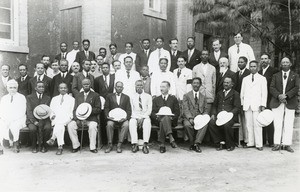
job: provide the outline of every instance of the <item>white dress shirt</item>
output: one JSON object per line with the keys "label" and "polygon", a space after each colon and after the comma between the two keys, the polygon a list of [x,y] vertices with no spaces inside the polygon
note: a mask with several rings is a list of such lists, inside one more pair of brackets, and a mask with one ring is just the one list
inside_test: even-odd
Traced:
{"label": "white dress shirt", "polygon": [[171,84],[170,91],[169,93],[175,96],[176,96],[176,86],[174,76],[172,72],[168,71],[164,72],[160,71],[157,71],[153,73],[151,77],[152,81],[151,82],[151,92],[152,96],[157,96],[161,95],[160,86],[162,82],[163,81],[167,81]]}
{"label": "white dress shirt", "polygon": [[220,49],[218,52],[214,51],[214,56],[217,62],[219,60],[221,52],[220,53]]}
{"label": "white dress shirt", "polygon": [[110,83],[110,74],[109,74],[105,76],[103,73],[103,80],[105,83],[105,77],[106,77],[106,81],[108,87]]}
{"label": "white dress shirt", "polygon": [[118,105],[120,105],[121,94],[123,93],[120,93],[119,96],[116,92],[116,100]]}
{"label": "white dress shirt", "polygon": [[[150,114],[151,116],[152,108],[152,96],[144,92],[140,94],[137,93],[133,94],[133,96],[131,98],[132,116],[130,117],[135,118],[149,118]],[[139,97],[141,97],[142,105],[142,110],[140,109],[139,104]]]}
{"label": "white dress shirt", "polygon": [[140,80],[140,74],[136,71],[132,70],[131,69],[129,73],[130,75],[129,79],[127,76],[127,71],[125,70],[118,70],[115,74],[115,83],[119,81],[121,81],[122,82],[124,87],[123,92],[125,94],[129,96],[133,95],[135,92],[135,82],[138,80]]}
{"label": "white dress shirt", "polygon": [[125,53],[120,55],[119,60],[121,63],[121,70],[125,70],[124,59],[125,58],[128,56],[132,57],[133,59],[133,63],[132,70],[136,70],[135,63],[136,59],[136,55],[138,54],[132,52],[129,54]]}
{"label": "white dress shirt", "polygon": [[229,63],[229,67],[231,71],[235,72],[239,70],[238,67],[238,61],[239,57],[244,56],[248,59],[248,62],[246,67],[249,68],[249,62],[253,60],[255,60],[255,56],[252,47],[249,45],[244,43],[240,43],[239,48],[239,53],[237,53],[238,51],[238,46],[235,44],[228,49]]}
{"label": "white dress shirt", "polygon": [[183,100],[183,95],[192,90],[192,88],[191,84],[187,84],[187,80],[191,80],[192,78],[192,70],[185,67],[181,69],[179,70],[181,70],[179,78],[177,74],[179,69],[180,68],[175,69],[173,72],[174,77],[175,81],[176,89],[176,95],[177,99],[182,100]]}
{"label": "white dress shirt", "polygon": [[52,121],[52,125],[59,123],[66,125],[73,119],[73,112],[75,103],[75,99],[71,96],[67,94],[63,95],[60,94],[52,98],[50,105],[51,113],[50,117],[54,116],[54,115],[56,116],[54,120]]}
{"label": "white dress shirt", "polygon": [[73,49],[72,51],[68,52],[67,57],[66,55],[66,60],[68,60],[68,69],[69,71],[71,67],[76,58],[76,54],[80,51],[79,50],[75,50]]}
{"label": "white dress shirt", "polygon": [[159,49],[157,49],[152,52],[151,53],[149,57],[148,64],[149,68],[149,72],[150,74],[155,72],[160,71],[159,64],[159,59],[161,58],[165,58],[168,59],[168,65],[166,70],[169,71],[171,66],[171,57],[169,51],[166,50],[162,48],[160,50],[160,58],[159,56]]}

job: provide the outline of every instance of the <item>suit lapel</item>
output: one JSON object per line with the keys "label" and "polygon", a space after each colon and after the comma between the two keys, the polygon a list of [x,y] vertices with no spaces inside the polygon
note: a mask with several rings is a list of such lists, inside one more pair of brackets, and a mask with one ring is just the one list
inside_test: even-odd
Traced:
{"label": "suit lapel", "polygon": [[[190,99],[193,106],[195,106],[195,101],[193,93],[193,91],[191,91],[188,95]],[[198,99],[199,99],[199,98],[198,97]]]}
{"label": "suit lapel", "polygon": [[[224,100],[225,100],[232,96],[233,94],[233,90],[231,89],[229,93],[225,96]],[[222,95],[223,95],[223,94],[222,93]]]}

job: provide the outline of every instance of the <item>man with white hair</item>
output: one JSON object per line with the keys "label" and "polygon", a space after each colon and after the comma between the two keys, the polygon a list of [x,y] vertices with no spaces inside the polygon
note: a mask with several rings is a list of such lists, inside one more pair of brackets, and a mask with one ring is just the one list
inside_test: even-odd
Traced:
{"label": "man with white hair", "polygon": [[8,93],[6,87],[7,82],[12,78],[9,76],[10,66],[6,64],[5,64],[1,66],[1,71],[0,86],[0,98]]}
{"label": "man with white hair", "polygon": [[219,59],[219,63],[220,69],[219,74],[217,75],[216,92],[217,93],[221,90],[223,90],[223,84],[226,77],[230,77],[233,81],[234,84],[233,89],[235,88],[236,82],[236,76],[234,72],[228,68],[229,66],[229,61],[226,57],[222,57]]}
{"label": "man with white hair", "polygon": [[18,143],[19,137],[19,132],[21,128],[25,127],[26,115],[26,100],[25,96],[17,92],[18,88],[18,83],[14,80],[9,80],[7,83],[7,88],[8,94],[2,97],[0,103],[0,155],[3,154],[3,150],[1,146],[1,143],[3,139],[8,140],[12,140],[13,142],[13,151],[17,153],[19,152],[19,147]]}

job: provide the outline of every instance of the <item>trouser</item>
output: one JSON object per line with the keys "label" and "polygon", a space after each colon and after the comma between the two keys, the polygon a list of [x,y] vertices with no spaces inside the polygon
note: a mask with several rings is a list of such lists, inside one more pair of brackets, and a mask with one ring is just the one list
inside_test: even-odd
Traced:
{"label": "trouser", "polygon": [[226,148],[235,147],[234,134],[234,129],[232,128],[234,124],[234,120],[232,118],[230,121],[225,124],[221,126],[217,126],[215,120],[211,120],[209,123],[209,130],[215,144],[216,143],[225,142]]}
{"label": "trouser", "polygon": [[27,125],[30,131],[30,137],[32,145],[32,148],[36,148],[37,140],[38,142],[39,147],[44,147],[46,146],[46,142],[50,137],[51,131],[51,127],[50,120],[48,119],[44,120],[39,120],[39,122],[37,126],[31,123]]}
{"label": "trouser", "polygon": [[[137,144],[138,142],[138,136],[137,131],[138,127],[137,123],[137,119],[132,118],[129,122],[129,129],[131,137],[131,143],[133,144]],[[150,118],[145,118],[143,121],[142,125],[143,133],[143,139],[144,143],[148,143],[149,141],[150,136],[151,132],[151,123]]]}
{"label": "trouser", "polygon": [[243,143],[248,143],[248,134],[246,125],[245,116],[245,112],[243,111],[241,111],[239,116],[240,118],[240,123],[241,125],[239,129],[239,138],[245,142]]}
{"label": "trouser", "polygon": [[[73,149],[80,147],[80,145],[77,132],[78,126],[80,126],[82,129],[81,125],[77,125],[78,124],[74,121],[71,121],[67,126],[69,135],[71,140]],[[93,121],[86,121],[88,127],[89,139],[90,145],[89,143],[90,150],[92,150],[96,149],[96,145],[97,131],[97,122]]]}
{"label": "trouser", "polygon": [[159,136],[158,141],[162,143],[163,145],[165,142],[166,136],[169,136],[167,135],[172,134],[172,121],[170,117],[171,116],[162,116],[159,122]]}
{"label": "trouser", "polygon": [[249,108],[245,113],[246,127],[247,127],[248,141],[247,146],[252,146],[261,147],[263,146],[262,141],[262,127],[258,125],[257,121],[257,117],[259,113],[259,111],[253,111]]}
{"label": "trouser", "polygon": [[265,127],[263,127],[263,144],[266,144],[268,140],[268,142],[269,145],[273,145],[274,143],[274,126],[273,121],[271,124]]}
{"label": "trouser", "polygon": [[289,109],[285,107],[285,104],[281,103],[278,108],[273,108],[272,110],[274,114],[274,144],[280,144],[282,140],[282,144],[285,145],[291,145],[292,143],[293,128],[295,116],[295,110],[293,109]]}
{"label": "trouser", "polygon": [[121,128],[119,135],[118,141],[119,143],[123,143],[124,140],[127,136],[129,128],[129,125],[128,120],[127,120],[122,123],[116,122],[109,120],[108,119],[106,128],[108,144],[112,144],[114,132],[115,125],[116,127],[117,125],[120,130]]}
{"label": "trouser", "polygon": [[55,140],[56,139],[57,139],[57,143],[59,147],[60,146],[64,145],[64,137],[65,129],[65,125],[61,123],[58,123],[54,125],[53,129],[53,133],[51,139]]}
{"label": "trouser", "polygon": [[[190,145],[197,144],[201,144],[206,133],[207,127],[207,125],[203,127],[203,128],[199,130],[195,130],[193,125],[186,119],[185,119],[183,123],[184,124],[184,128],[187,134],[189,139]],[[196,131],[196,135],[195,137],[195,133]]]}
{"label": "trouser", "polygon": [[11,141],[15,142],[19,140],[19,135],[20,129],[22,129],[24,122],[17,121],[9,122],[3,122],[1,119],[0,121],[0,146],[3,139],[8,140],[13,140]]}

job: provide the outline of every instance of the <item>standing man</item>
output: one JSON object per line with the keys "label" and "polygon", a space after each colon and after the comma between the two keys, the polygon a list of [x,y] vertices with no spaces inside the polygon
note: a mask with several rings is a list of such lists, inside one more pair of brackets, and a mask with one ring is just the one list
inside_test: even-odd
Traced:
{"label": "standing man", "polygon": [[76,98],[79,93],[83,87],[82,86],[82,80],[85,79],[89,79],[91,83],[91,87],[93,90],[94,81],[94,77],[90,74],[89,73],[91,65],[91,61],[87,60],[84,60],[82,66],[82,72],[80,72],[73,77],[72,88],[72,92],[75,98]]}
{"label": "standing man", "polygon": [[281,146],[289,152],[293,153],[295,151],[291,147],[292,144],[293,128],[295,116],[295,110],[299,104],[297,100],[299,89],[299,76],[294,72],[290,70],[292,64],[289,58],[285,57],[281,60],[281,66],[282,70],[279,72],[273,75],[270,87],[270,92],[272,96],[270,103],[270,107],[274,114],[274,129],[275,127],[274,136],[274,141],[275,147],[271,150],[275,151],[279,150]]}
{"label": "standing man", "polygon": [[67,54],[66,60],[67,58],[69,65],[68,71],[70,72],[71,67],[76,58],[77,53],[80,51],[79,48],[79,43],[78,41],[74,41],[73,44],[73,49],[69,52]]}
{"label": "standing man", "polygon": [[230,76],[233,81],[233,88],[235,88],[236,80],[236,76],[235,72],[231,71],[228,67],[229,67],[229,62],[227,58],[223,57],[219,59],[219,64],[220,68],[219,73],[217,77],[216,90],[216,92],[220,92],[218,91],[223,90],[223,83],[225,78]]}
{"label": "standing man", "polygon": [[259,74],[258,73],[258,62],[254,60],[255,61],[250,61],[250,68],[251,74],[244,78],[242,83],[241,92],[241,104],[245,113],[245,118],[248,136],[248,140],[247,147],[256,147],[259,151],[263,151],[262,134],[262,129],[256,120],[259,113],[265,109],[267,101],[267,83],[266,78]]}
{"label": "standing man", "polygon": [[18,68],[19,69],[20,77],[16,80],[18,83],[18,92],[24,95],[25,97],[30,94],[30,90],[29,81],[31,78],[27,73],[28,73],[28,70],[27,65],[23,64],[20,64]]}
{"label": "standing man", "polygon": [[115,74],[110,74],[110,64],[106,63],[105,62],[102,66],[102,69],[103,75],[102,75],[98,77],[94,80],[94,89],[98,94],[104,98],[106,98],[106,97],[109,93],[113,93],[114,90]]}
{"label": "standing man", "polygon": [[[266,78],[267,82],[268,92],[267,105],[267,109],[271,109],[270,106],[270,101],[272,96],[270,92],[270,87],[273,75],[278,72],[278,70],[270,66],[271,59],[269,54],[265,53],[264,52],[261,56],[261,58],[260,63],[262,68],[258,73],[262,75]],[[267,144],[266,143],[267,140],[270,147],[274,147],[274,128],[273,121],[269,126],[265,127],[263,127],[263,144]]]}
{"label": "standing man", "polygon": [[144,154],[148,154],[149,153],[148,144],[151,132],[151,122],[150,117],[152,109],[152,96],[144,92],[143,88],[144,88],[143,82],[142,80],[138,80],[135,84],[136,92],[131,99],[130,104],[131,102],[132,113],[131,118],[129,124],[129,129],[131,137],[132,148],[132,152],[136,152],[139,150],[138,145],[138,130],[142,130],[143,134],[143,140],[144,142],[142,150]]}
{"label": "standing man", "polygon": [[55,57],[56,60],[60,61],[62,59],[67,59],[67,53],[68,55],[67,50],[67,44],[64,42],[63,41],[60,45],[60,47],[61,53],[57,54]]}
{"label": "standing man", "polygon": [[[129,128],[129,121],[132,113],[131,108],[130,99],[126,94],[122,93],[123,89],[123,83],[119,81],[117,81],[115,85],[115,87],[116,93],[112,93],[107,95],[104,110],[105,116],[107,119],[107,124],[106,129],[107,133],[108,145],[106,151],[105,149],[105,153],[109,153],[113,148],[112,144],[115,126],[118,126],[118,129],[121,129],[119,133],[119,137],[117,147],[117,153],[121,153],[122,151],[122,144],[127,135]],[[126,118],[123,118],[118,121],[116,121],[111,117],[109,117],[108,113],[112,110],[116,108],[120,108],[123,109],[126,113],[127,114]]]}
{"label": "standing man", "polygon": [[177,62],[178,57],[182,54],[182,52],[178,50],[178,39],[176,38],[172,38],[174,39],[169,40],[170,51],[171,59],[171,64],[170,71],[172,72],[178,67]]}
{"label": "standing man", "polygon": [[201,82],[201,78],[197,77],[196,77],[192,79],[192,84],[193,90],[187,93],[183,96],[183,115],[184,119],[183,123],[184,125],[184,129],[186,130],[190,143],[190,150],[193,150],[199,153],[201,153],[202,152],[200,146],[205,135],[207,127],[207,125],[203,128],[197,131],[196,132],[196,138],[195,135],[194,123],[194,119],[197,115],[208,114],[209,114],[207,103],[204,95],[200,93]]}
{"label": "standing man", "polygon": [[152,52],[151,53],[149,57],[148,63],[149,69],[149,71],[150,75],[155,72],[159,71],[159,67],[160,59],[163,58],[167,59],[167,66],[166,70],[169,71],[171,66],[171,57],[169,51],[168,51],[163,48],[164,44],[164,38],[162,37],[157,37],[156,40],[156,45],[157,49]]}
{"label": "standing man", "polygon": [[87,39],[82,40],[83,50],[78,52],[76,55],[75,61],[79,63],[80,64],[82,64],[84,60],[90,60],[88,61],[95,60],[95,53],[91,51],[89,51],[90,43],[91,42]]}
{"label": "standing man", "polygon": [[119,60],[119,58],[121,54],[122,53],[118,53],[117,50],[117,45],[114,43],[113,43],[109,45],[110,52],[111,54],[108,58],[108,62],[111,66],[113,62],[113,61],[118,60]]}
{"label": "standing man", "polygon": [[[75,100],[75,105],[73,113],[73,119],[68,125],[68,131],[70,138],[72,142],[72,146],[73,148],[72,153],[77,153],[80,148],[80,144],[78,138],[77,132],[78,126],[88,126],[89,140],[90,146],[89,144],[90,152],[95,153],[99,152],[96,148],[97,129],[98,123],[98,115],[100,114],[101,108],[101,103],[99,95],[92,90],[91,89],[91,83],[92,83],[90,79],[84,79],[81,81],[83,89],[83,92],[78,93],[78,94]],[[77,118],[76,114],[76,110],[78,106],[83,103],[88,103],[92,106],[92,111],[90,115],[87,119],[82,121]]]}
{"label": "standing man", "polygon": [[125,70],[120,70],[115,73],[115,82],[119,82],[118,81],[122,82],[124,86],[124,91],[122,88],[123,93],[129,96],[130,98],[135,92],[135,82],[138,80],[140,80],[140,76],[138,72],[134,70],[133,69],[133,58],[130,56],[128,56],[124,58],[124,60]]}
{"label": "standing man", "polygon": [[29,80],[30,93],[35,93],[36,91],[36,83],[39,81],[43,81],[44,83],[44,89],[43,94],[50,96],[51,96],[51,87],[52,79],[46,75],[45,74],[45,65],[42,63],[37,63],[35,67],[35,71],[37,75]]}
{"label": "standing man", "polygon": [[9,75],[10,67],[9,65],[5,64],[4,63],[1,67],[1,73],[0,88],[0,98],[8,93],[7,90],[6,85],[9,80],[12,79]]}
{"label": "standing man", "polygon": [[208,63],[208,56],[209,54],[207,50],[202,50],[201,55],[201,63],[197,64],[193,69],[193,78],[197,77],[201,78],[202,84],[201,82],[200,92],[205,96],[208,109],[208,114],[210,114],[212,105],[214,101],[215,97],[216,83],[216,69],[212,65]]}
{"label": "standing man", "polygon": [[114,74],[118,71],[121,70],[121,62],[118,60],[114,60],[112,63],[112,69],[110,73],[113,74]]}
{"label": "standing man", "polygon": [[106,48],[102,47],[99,49],[99,56],[100,54],[103,58],[104,62],[108,62],[107,53],[107,52]]}
{"label": "standing man", "polygon": [[221,57],[225,57],[228,58],[228,57],[227,53],[226,53],[222,51],[221,52],[222,43],[221,45],[221,40],[217,38],[215,38],[214,40],[213,38],[212,44],[213,52],[210,53],[209,58],[209,63],[215,67],[217,72],[219,72],[219,60]]}
{"label": "standing man", "polygon": [[52,137],[47,142],[47,144],[52,145],[54,145],[55,140],[57,139],[58,149],[56,153],[56,155],[61,155],[63,151],[64,140],[65,126],[66,126],[70,123],[73,118],[73,112],[74,108],[75,100],[72,96],[68,95],[68,85],[63,82],[58,85],[59,93],[59,95],[55,96],[51,101],[50,105],[51,113],[50,118],[52,122],[52,126],[54,126],[53,131]]}
{"label": "standing man", "polygon": [[[239,32],[235,34],[234,37],[235,44],[231,46],[228,50],[229,62],[230,63],[229,66],[230,70],[234,72],[238,71],[238,61],[239,57],[243,56],[247,58],[249,62],[250,61],[255,60],[255,56],[253,50],[251,46],[242,42],[243,38],[242,34],[243,33]],[[249,68],[248,64],[247,63],[247,68]]]}
{"label": "standing man", "polygon": [[151,52],[153,51],[150,48],[150,39],[143,39],[142,42],[142,49],[141,51],[137,53],[138,57],[138,61],[136,63],[136,69],[139,73],[141,70],[141,69],[143,66],[147,66],[149,57]]}
{"label": "standing man", "polygon": [[126,42],[125,45],[125,53],[120,55],[119,60],[121,63],[121,69],[124,69],[125,68],[124,64],[125,65],[124,59],[129,56],[132,58],[132,64],[133,62],[132,69],[135,70],[136,70],[136,66],[135,65],[137,54],[133,52],[133,43],[131,42]]}
{"label": "standing man", "polygon": [[200,55],[201,57],[201,52],[195,48],[195,37],[188,37],[187,40],[187,50],[183,51],[182,55],[186,58],[187,58],[187,62],[186,67],[192,70],[194,66],[200,63],[201,62]]}
{"label": "standing man", "polygon": [[144,92],[151,95],[151,78],[149,74],[149,67],[146,65],[142,67],[140,72],[141,76],[141,80],[143,81],[144,88]]}
{"label": "standing man", "polygon": [[[175,96],[169,94],[170,87],[170,83],[167,81],[163,81],[160,88],[161,90],[161,95],[153,99],[153,104],[151,118],[153,123],[159,126],[159,136],[158,140],[160,143],[160,153],[166,153],[165,140],[168,135],[170,143],[170,144],[172,148],[176,148],[178,146],[177,145],[174,138],[172,134],[172,127],[173,127],[177,126],[179,114],[180,114],[179,104],[178,101]],[[162,115],[157,115],[161,107],[166,107],[164,106],[171,108],[171,113],[175,115],[174,116]]]}

